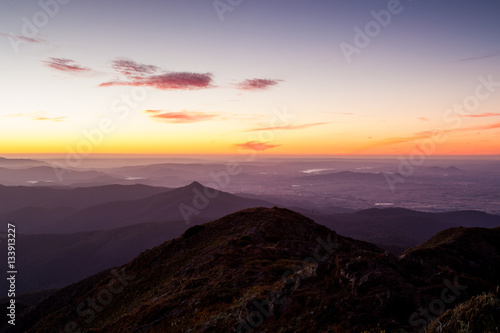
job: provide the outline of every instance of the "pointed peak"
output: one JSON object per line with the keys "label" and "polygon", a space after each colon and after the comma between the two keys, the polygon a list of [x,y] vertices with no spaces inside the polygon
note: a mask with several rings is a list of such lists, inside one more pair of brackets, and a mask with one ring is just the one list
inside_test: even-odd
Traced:
{"label": "pointed peak", "polygon": [[189,190],[196,189],[202,189],[206,187],[200,183],[201,182],[195,181],[194,181],[189,184],[181,187],[178,189],[185,189]]}
{"label": "pointed peak", "polygon": [[188,187],[205,187],[202,184],[197,181],[194,181],[190,184],[186,186]]}

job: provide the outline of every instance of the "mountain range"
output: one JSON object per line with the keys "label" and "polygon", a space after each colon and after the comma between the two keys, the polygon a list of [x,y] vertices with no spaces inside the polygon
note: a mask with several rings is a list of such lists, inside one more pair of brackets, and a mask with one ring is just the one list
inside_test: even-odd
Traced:
{"label": "mountain range", "polygon": [[[191,226],[204,223],[238,210],[255,207],[273,207],[275,203],[255,198],[246,198],[205,187],[196,181],[184,187],[173,189],[140,185],[114,185],[84,188],[12,187],[0,186],[0,219],[15,223],[18,235],[17,254],[19,269],[27,273],[18,282],[18,290],[22,293],[62,287],[105,269],[126,263],[143,251],[157,246],[166,241],[179,236]],[[425,241],[440,231],[453,227],[477,227],[492,228],[500,225],[500,217],[476,211],[463,211],[444,213],[427,213],[398,208],[372,209],[349,213],[333,214],[328,211],[290,207],[317,222],[343,235],[370,242],[396,255]],[[1,280],[0,288],[7,288],[7,281]],[[4,267],[6,261],[2,260],[0,267]],[[8,212],[9,206],[15,210]]]}
{"label": "mountain range", "polygon": [[[500,272],[496,266],[500,257],[500,228],[453,228],[442,231],[423,243],[406,251],[397,257],[372,244],[343,236],[294,211],[275,207],[271,208],[252,208],[236,212],[211,222],[191,227],[178,237],[142,253],[124,265],[106,270],[43,297],[37,304],[20,306],[24,310],[17,329],[30,332],[80,331],[85,332],[415,332],[423,330],[429,324],[436,328],[434,320],[448,309],[455,310],[464,302],[472,302],[474,296],[488,291],[493,299],[497,299]],[[490,325],[478,313],[476,325]],[[492,325],[500,326],[500,317],[492,317]]]}

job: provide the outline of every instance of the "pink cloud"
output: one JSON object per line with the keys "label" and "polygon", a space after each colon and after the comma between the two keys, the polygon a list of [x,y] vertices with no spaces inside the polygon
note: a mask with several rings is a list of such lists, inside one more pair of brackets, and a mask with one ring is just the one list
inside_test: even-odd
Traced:
{"label": "pink cloud", "polygon": [[415,133],[413,135],[405,137],[393,137],[378,141],[371,145],[361,148],[366,149],[383,146],[397,144],[405,143],[428,138],[444,134],[453,133],[459,133],[486,130],[496,129],[500,128],[500,122],[490,124],[474,126],[462,128],[450,129],[444,129],[423,131]]}
{"label": "pink cloud", "polygon": [[220,115],[216,114],[182,110],[182,112],[168,112],[157,110],[145,110],[145,113],[152,114],[149,116],[153,119],[170,123],[190,123],[211,120],[216,118]]}
{"label": "pink cloud", "polygon": [[500,113],[483,113],[481,114],[471,114],[463,115],[463,117],[472,118],[478,118],[489,117],[500,116]]}
{"label": "pink cloud", "polygon": [[162,90],[187,90],[202,89],[211,87],[212,79],[212,73],[174,72],[163,72],[159,67],[152,65],[141,64],[129,59],[121,58],[113,61],[113,69],[119,74],[125,76],[123,78],[101,83],[99,87],[120,86],[147,86]]}
{"label": "pink cloud", "polygon": [[247,90],[262,90],[267,89],[279,83],[281,80],[259,79],[247,79],[237,84],[238,89]]}
{"label": "pink cloud", "polygon": [[211,87],[212,78],[212,74],[208,73],[173,72],[169,72],[161,75],[152,75],[144,77],[135,77],[126,81],[113,81],[102,83],[98,86],[104,87],[113,86],[147,86],[162,90],[190,90],[207,88]]}
{"label": "pink cloud", "polygon": [[1,36],[9,37],[15,39],[20,40],[24,42],[31,43],[35,43],[49,45],[51,44],[46,40],[42,38],[38,37],[34,38],[26,37],[21,35],[17,35],[4,33],[0,33]]}
{"label": "pink cloud", "polygon": [[153,74],[159,70],[158,66],[141,64],[129,59],[121,58],[122,59],[117,59],[113,61],[113,68],[118,72],[124,75],[129,76],[149,74]]}
{"label": "pink cloud", "polygon": [[80,66],[76,64],[74,64],[74,61],[69,59],[59,58],[52,58],[51,56],[50,60],[47,60],[43,61],[47,66],[60,71],[76,73],[86,72],[92,70],[89,68]]}
{"label": "pink cloud", "polygon": [[273,145],[266,142],[247,141],[247,142],[235,145],[238,147],[246,150],[263,151],[274,148],[279,146],[281,145]]}
{"label": "pink cloud", "polygon": [[431,120],[425,117],[418,117],[419,120],[425,121],[429,121]]}

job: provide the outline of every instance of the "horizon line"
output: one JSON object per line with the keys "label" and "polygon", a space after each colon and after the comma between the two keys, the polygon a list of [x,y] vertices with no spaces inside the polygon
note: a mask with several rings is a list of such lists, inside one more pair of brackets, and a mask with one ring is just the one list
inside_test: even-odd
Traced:
{"label": "horizon line", "polygon": [[[144,159],[148,158],[155,159],[192,159],[215,158],[220,158],[227,157],[239,159],[238,157],[247,159],[247,155],[239,154],[196,154],[192,153],[184,154],[162,154],[140,153],[95,153],[88,156],[82,157],[82,160],[99,159],[114,159],[118,158],[127,159]],[[409,159],[410,155],[400,154],[267,154],[255,153],[255,158],[252,160],[276,158],[308,158],[312,159],[325,158],[379,158],[402,159]],[[8,158],[40,158],[59,159],[67,157],[68,153],[3,153],[0,157]],[[487,158],[500,159],[500,154],[437,154],[433,155],[425,156],[425,159],[433,159],[442,158],[446,159],[461,158],[484,159]]]}

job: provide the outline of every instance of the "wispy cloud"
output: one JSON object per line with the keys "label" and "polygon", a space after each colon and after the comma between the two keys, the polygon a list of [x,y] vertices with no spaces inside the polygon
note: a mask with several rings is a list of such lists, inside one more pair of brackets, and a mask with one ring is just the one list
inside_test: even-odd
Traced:
{"label": "wispy cloud", "polygon": [[165,122],[172,123],[190,123],[204,121],[212,120],[219,117],[219,114],[184,110],[180,112],[172,112],[157,110],[145,110],[144,112],[148,114],[152,119]]}
{"label": "wispy cloud", "polygon": [[495,129],[500,128],[500,121],[495,123],[467,127],[463,128],[451,129],[436,130],[424,131],[416,133],[415,132],[415,137],[420,138],[425,138],[433,136],[442,133],[446,134],[447,133],[456,133],[473,131],[477,131]]}
{"label": "wispy cloud", "polygon": [[425,117],[418,117],[419,120],[424,121],[429,121],[431,120]]}
{"label": "wispy cloud", "polygon": [[129,59],[123,58],[113,60],[113,68],[117,73],[123,77],[115,80],[102,83],[98,86],[102,87],[117,86],[146,86],[155,88],[161,90],[191,90],[208,88],[212,87],[212,79],[213,75],[209,73],[179,72],[170,72],[162,71],[159,67],[152,65],[141,64]]}
{"label": "wispy cloud", "polygon": [[40,37],[36,37],[32,38],[23,36],[21,35],[17,35],[5,33],[1,33],[0,31],[0,36],[3,36],[8,37],[22,41],[22,42],[33,43],[48,45],[50,45],[50,44],[47,40]]}
{"label": "wispy cloud", "polygon": [[253,79],[248,79],[241,82],[237,84],[237,88],[243,90],[262,90],[267,89],[273,86],[278,84],[278,83],[283,80],[260,79],[257,78]]}
{"label": "wispy cloud", "polygon": [[319,123],[313,123],[298,125],[291,125],[279,126],[265,127],[248,130],[246,132],[256,131],[273,130],[295,130],[308,128],[321,125],[327,124],[330,122],[321,122]]}
{"label": "wispy cloud", "polygon": [[500,122],[496,123],[494,123],[487,125],[477,126],[466,129],[464,130],[487,130],[500,128]]}
{"label": "wispy cloud", "polygon": [[58,122],[63,121],[69,117],[64,116],[54,117],[46,116],[46,112],[44,111],[37,111],[39,112],[29,113],[25,113],[9,114],[4,116],[4,117],[25,118],[32,120],[41,121],[49,121]]}
{"label": "wispy cloud", "polygon": [[68,117],[45,117],[42,116],[38,117],[33,117],[32,120],[47,121],[59,122],[64,120]]}
{"label": "wispy cloud", "polygon": [[42,61],[45,65],[56,70],[65,72],[76,73],[88,72],[92,70],[91,69],[86,67],[81,66],[77,64],[72,60],[71,59],[59,58],[52,58],[52,57],[47,60]]}
{"label": "wispy cloud", "polygon": [[440,135],[452,133],[463,133],[467,132],[476,131],[496,129],[500,128],[500,121],[495,123],[487,124],[454,129],[443,129],[423,131],[415,133],[413,135],[405,137],[393,137],[382,140],[375,142],[371,145],[363,147],[356,151],[363,150],[383,146],[405,143],[424,139],[429,138]]}
{"label": "wispy cloud", "polygon": [[279,146],[281,145],[276,145],[270,144],[267,142],[247,141],[247,142],[235,145],[238,147],[246,150],[263,151],[274,148]]}
{"label": "wispy cloud", "polygon": [[[202,73],[198,72],[182,71],[166,71],[157,66],[153,65],[143,64],[127,58],[118,58],[112,61],[112,67],[115,72],[115,78],[99,84],[100,87],[121,86],[142,86],[155,88],[161,90],[192,90],[214,88],[213,81],[213,74],[209,72]],[[243,90],[264,90],[276,85],[283,80],[255,78],[245,80],[236,84],[236,88]]]}
{"label": "wispy cloud", "polygon": [[169,72],[161,75],[152,75],[144,77],[135,77],[130,80],[122,81],[113,81],[102,83],[98,86],[104,87],[113,86],[147,86],[162,90],[190,90],[207,88],[211,87],[212,78],[212,74],[208,73],[173,72]]}
{"label": "wispy cloud", "polygon": [[471,114],[463,115],[463,117],[472,118],[478,118],[489,117],[500,116],[500,113],[483,113],[481,114]]}
{"label": "wispy cloud", "polygon": [[114,69],[118,72],[124,75],[128,76],[132,76],[148,74],[153,74],[159,71],[159,67],[153,65],[149,65],[141,64],[129,59],[124,58],[120,58],[112,61]]}
{"label": "wispy cloud", "polygon": [[449,62],[450,64],[452,63],[456,63],[472,61],[490,58],[496,57],[500,56],[500,50],[497,50],[490,52],[475,56],[468,57],[459,59]]}

